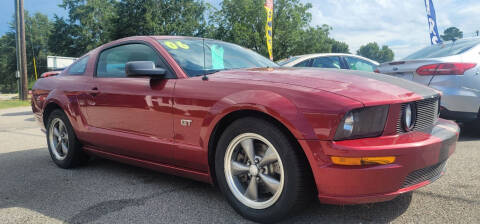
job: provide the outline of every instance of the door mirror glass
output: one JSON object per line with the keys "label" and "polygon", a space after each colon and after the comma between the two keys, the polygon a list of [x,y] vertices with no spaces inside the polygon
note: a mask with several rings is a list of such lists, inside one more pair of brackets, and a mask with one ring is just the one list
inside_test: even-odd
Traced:
{"label": "door mirror glass", "polygon": [[156,67],[154,62],[152,61],[132,61],[125,64],[125,70],[127,77],[149,76],[152,77],[159,78],[163,78],[166,74],[166,70],[162,68],[158,68]]}

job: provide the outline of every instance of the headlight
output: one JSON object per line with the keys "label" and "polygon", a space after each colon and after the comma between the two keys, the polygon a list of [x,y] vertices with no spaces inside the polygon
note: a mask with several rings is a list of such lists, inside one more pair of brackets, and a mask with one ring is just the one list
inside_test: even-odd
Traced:
{"label": "headlight", "polygon": [[384,129],[389,108],[389,105],[379,106],[361,108],[353,110],[349,112],[345,115],[336,131],[334,140],[341,140],[358,138],[371,137],[375,137],[381,135]]}

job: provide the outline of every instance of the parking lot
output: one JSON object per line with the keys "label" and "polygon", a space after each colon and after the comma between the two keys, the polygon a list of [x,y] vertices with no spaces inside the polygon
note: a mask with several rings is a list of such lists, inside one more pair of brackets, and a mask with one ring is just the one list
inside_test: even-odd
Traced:
{"label": "parking lot", "polygon": [[[0,223],[172,223],[247,223],[248,221],[239,216],[228,204],[217,189],[207,184],[101,159],[92,160],[87,166],[70,170],[59,169],[50,159],[44,135],[34,121],[29,107],[0,110]],[[446,175],[434,183],[408,194],[403,195],[392,201],[374,204],[349,206],[323,205],[315,202],[306,210],[286,222],[301,223],[389,223],[480,223],[480,128],[471,127],[463,129],[456,151],[449,161]]]}

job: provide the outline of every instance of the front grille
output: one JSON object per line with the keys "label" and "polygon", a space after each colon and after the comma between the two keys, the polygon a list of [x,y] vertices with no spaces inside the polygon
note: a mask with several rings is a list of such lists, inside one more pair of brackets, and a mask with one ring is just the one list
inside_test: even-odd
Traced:
{"label": "front grille", "polygon": [[[417,110],[416,118],[415,123],[412,130],[424,130],[432,127],[438,118],[439,102],[439,96],[431,98],[417,101],[415,103]],[[402,104],[399,116],[396,127],[397,133],[404,133],[405,131],[402,126],[402,115],[405,108],[407,104]]]}
{"label": "front grille", "polygon": [[432,182],[439,178],[444,170],[445,170],[446,164],[446,160],[444,161],[439,163],[432,166],[427,167],[411,172],[406,178],[401,188],[405,188],[428,180]]}

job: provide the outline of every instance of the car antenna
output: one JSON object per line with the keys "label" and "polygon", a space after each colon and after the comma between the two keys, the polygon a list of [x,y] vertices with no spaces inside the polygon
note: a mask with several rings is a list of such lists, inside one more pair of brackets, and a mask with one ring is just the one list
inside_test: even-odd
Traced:
{"label": "car antenna", "polygon": [[208,81],[207,73],[205,69],[206,65],[206,61],[205,46],[205,38],[202,38],[203,44],[203,70],[204,73],[203,74],[202,80],[206,81],[207,79]]}

